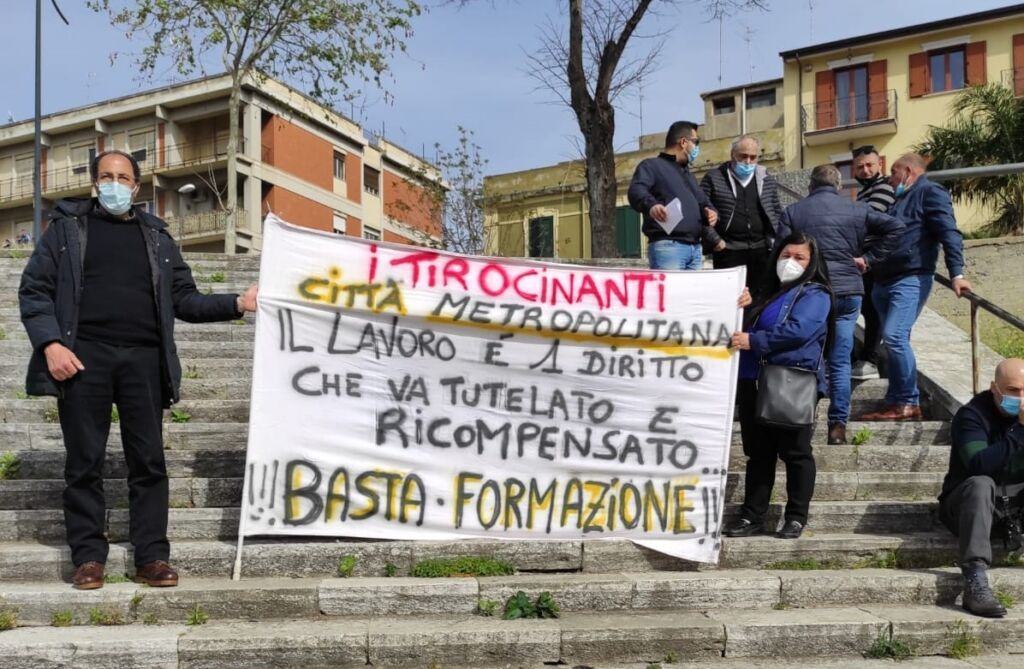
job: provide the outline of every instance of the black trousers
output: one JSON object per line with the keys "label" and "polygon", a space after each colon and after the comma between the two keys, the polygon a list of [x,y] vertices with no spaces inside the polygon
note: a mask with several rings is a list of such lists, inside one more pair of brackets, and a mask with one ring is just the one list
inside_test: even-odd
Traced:
{"label": "black trousers", "polygon": [[761,520],[768,510],[775,481],[777,460],[781,459],[785,463],[787,500],[784,517],[786,521],[794,520],[807,525],[809,506],[814,491],[816,475],[816,468],[811,445],[813,426],[796,429],[790,429],[764,425],[756,421],[755,414],[757,391],[755,381],[739,380],[737,391],[743,450],[747,457],[744,502],[741,508],[741,517],[755,522]]}
{"label": "black trousers", "polygon": [[861,311],[865,321],[864,344],[858,359],[873,363],[877,361],[877,351],[880,340],[881,328],[880,318],[871,298],[873,286],[873,280],[870,272],[863,276],[865,293],[863,297]]}
{"label": "black trousers", "polygon": [[[994,521],[996,495],[1003,495],[1003,487],[997,485],[990,476],[978,475],[966,479],[941,500],[939,508],[940,521],[959,539],[960,564],[975,560],[981,560],[990,565],[992,561],[992,550],[991,537]],[[1010,498],[1024,493],[1024,484],[1013,484],[1006,486],[1005,492]]]}
{"label": "black trousers", "polygon": [[162,440],[162,402],[160,352],[156,347],[121,347],[93,341],[77,341],[74,350],[85,369],[63,384],[63,397],[58,400],[58,411],[66,449],[65,486],[63,501],[67,540],[71,548],[73,563],[77,566],[89,561],[106,562],[108,549],[105,527],[106,513],[102,473],[111,421],[112,405],[117,405],[128,474],[129,502],[129,538],[134,547],[135,564],[140,566],[152,561],[169,559],[169,543],[167,537],[168,509],[168,484]]}
{"label": "black trousers", "polygon": [[766,248],[755,250],[725,250],[713,253],[713,268],[718,269],[724,269],[742,266],[746,266],[746,286],[753,295],[762,284],[769,258],[769,252]]}

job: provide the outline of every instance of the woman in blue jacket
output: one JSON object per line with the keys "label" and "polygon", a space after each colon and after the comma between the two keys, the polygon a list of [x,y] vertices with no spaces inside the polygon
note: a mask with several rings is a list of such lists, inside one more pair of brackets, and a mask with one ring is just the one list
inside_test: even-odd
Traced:
{"label": "woman in blue jacket", "polygon": [[747,313],[745,332],[733,334],[732,346],[741,351],[737,393],[743,450],[747,458],[744,501],[739,517],[724,530],[727,537],[742,537],[766,533],[765,516],[769,507],[778,458],[785,462],[787,497],[783,527],[775,534],[780,538],[798,538],[807,524],[809,504],[814,490],[816,471],[811,445],[813,426],[790,428],[759,423],[755,417],[759,364],[772,364],[818,371],[819,396],[825,392],[825,377],[822,363],[831,334],[835,299],[831,289],[825,262],[814,239],[803,233],[794,233],[777,245],[769,266],[775,271],[764,279],[762,296]]}

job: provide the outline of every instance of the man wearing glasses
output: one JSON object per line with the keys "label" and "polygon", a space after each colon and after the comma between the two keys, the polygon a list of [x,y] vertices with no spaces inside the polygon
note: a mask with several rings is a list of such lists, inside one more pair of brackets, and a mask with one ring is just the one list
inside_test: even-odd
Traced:
{"label": "man wearing glasses", "polygon": [[168,484],[162,442],[162,410],[179,400],[181,369],[173,339],[174,319],[205,323],[235,319],[256,308],[256,285],[243,294],[201,295],[163,221],[132,204],[141,187],[139,165],[131,155],[118,151],[99,153],[89,167],[98,197],[61,200],[53,207],[48,226],[24,270],[19,291],[21,318],[33,346],[26,384],[29,395],[56,395],[66,454],[63,502],[67,538],[75,570],[72,580],[75,589],[102,588],[108,547],[105,531],[105,503],[102,473],[113,405],[117,405],[128,477],[130,521],[129,534],[134,548],[135,580],[153,586],[175,586],[179,576],[168,563]]}
{"label": "man wearing glasses", "polygon": [[[894,190],[883,173],[881,165],[881,159],[874,146],[867,145],[853,149],[852,174],[861,187],[857,195],[857,200],[867,204],[877,211],[887,214],[895,202]],[[879,379],[876,363],[878,346],[880,339],[880,323],[878,314],[871,299],[873,284],[872,274],[869,268],[863,275],[864,287],[864,298],[861,310],[865,320],[864,343],[859,360],[853,364],[851,378],[858,380]],[[869,236],[866,242],[867,247],[872,245],[878,241]]]}
{"label": "man wearing glasses", "polygon": [[637,167],[628,191],[629,204],[644,216],[642,230],[649,240],[648,253],[651,269],[698,270],[702,267],[701,241],[705,237],[708,226],[717,223],[718,214],[698,184],[689,169],[700,153],[697,124],[680,120],[671,125],[666,136],[665,148],[657,157],[645,159]]}

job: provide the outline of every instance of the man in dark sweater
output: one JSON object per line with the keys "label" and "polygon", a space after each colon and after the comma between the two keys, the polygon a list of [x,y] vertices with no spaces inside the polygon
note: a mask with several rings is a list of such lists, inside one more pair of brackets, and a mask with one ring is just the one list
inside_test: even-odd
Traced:
{"label": "man in dark sweater", "polygon": [[[882,171],[881,158],[873,146],[867,145],[853,149],[852,174],[861,187],[857,195],[857,201],[862,202],[882,213],[888,213],[895,202],[894,190]],[[877,351],[880,340],[881,323],[871,296],[874,284],[872,271],[868,270],[863,274],[864,296],[861,310],[865,321],[864,334],[864,343],[859,359],[852,366],[851,379],[863,380],[879,378],[876,362]],[[866,243],[871,244],[874,240],[869,238]]]}
{"label": "man in dark sweater", "polygon": [[200,322],[236,319],[256,308],[256,286],[242,295],[200,295],[183,259],[161,220],[131,205],[140,187],[140,168],[132,156],[116,151],[101,153],[90,166],[98,198],[58,201],[46,231],[25,268],[19,292],[21,316],[34,348],[25,389],[32,395],[56,395],[66,454],[64,505],[65,529],[76,569],[71,582],[78,589],[102,588],[108,544],[105,534],[105,503],[102,472],[113,405],[117,405],[128,476],[130,524],[129,536],[134,548],[135,580],[153,586],[177,586],[178,575],[168,563],[168,484],[162,442],[163,409],[178,400],[181,370],[173,340],[174,318]]}
{"label": "man in dark sweater", "polygon": [[671,125],[666,136],[665,149],[656,157],[643,160],[637,167],[628,191],[628,199],[631,206],[643,215],[642,231],[649,240],[648,251],[651,269],[697,270],[702,266],[701,243],[708,225],[717,223],[717,213],[689,170],[699,154],[699,142],[696,123],[680,120]]}
{"label": "man in dark sweater", "polygon": [[1011,358],[999,363],[990,389],[977,395],[957,412],[952,423],[952,445],[948,469],[940,496],[940,518],[945,526],[959,538],[960,564],[965,580],[963,607],[974,614],[987,617],[1001,617],[1007,612],[992,594],[985,572],[992,561],[991,537],[997,496],[1024,502],[1024,433],[1024,360]]}
{"label": "man in dark sweater", "polygon": [[707,230],[707,243],[713,250],[714,269],[746,266],[746,286],[754,294],[764,280],[770,254],[782,214],[776,181],[765,168],[757,164],[760,153],[760,142],[753,135],[743,135],[732,143],[731,160],[708,172],[701,181],[701,187],[718,213],[720,222]]}

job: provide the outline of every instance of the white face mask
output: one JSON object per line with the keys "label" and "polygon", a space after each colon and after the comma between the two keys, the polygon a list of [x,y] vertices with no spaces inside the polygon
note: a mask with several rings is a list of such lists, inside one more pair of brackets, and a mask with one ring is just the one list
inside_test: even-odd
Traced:
{"label": "white face mask", "polygon": [[785,284],[794,281],[799,278],[804,274],[806,268],[801,265],[792,258],[780,258],[777,263],[776,268],[777,275],[781,283]]}

